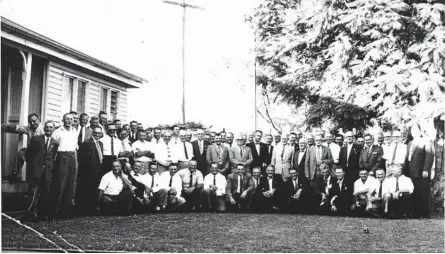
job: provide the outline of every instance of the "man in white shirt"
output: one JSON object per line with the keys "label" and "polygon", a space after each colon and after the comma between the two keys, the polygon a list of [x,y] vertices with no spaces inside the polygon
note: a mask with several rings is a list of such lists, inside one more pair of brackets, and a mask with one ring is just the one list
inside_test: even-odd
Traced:
{"label": "man in white shirt", "polygon": [[373,177],[368,175],[368,171],[363,168],[359,170],[359,179],[354,182],[353,197],[353,203],[351,207],[352,212],[359,216],[363,216],[369,200],[371,195],[375,190],[378,184],[377,180]]}
{"label": "man in white shirt", "polygon": [[274,136],[274,140],[275,142],[274,146],[276,147],[281,141],[281,133],[277,132],[272,136]]}
{"label": "man in white shirt", "polygon": [[134,153],[130,152],[125,152],[121,140],[115,138],[116,132],[116,128],[115,124],[111,123],[107,125],[107,135],[103,135],[105,136],[100,139],[103,145],[103,150],[102,175],[108,173],[111,169],[111,163],[119,157],[132,157]]}
{"label": "man in white shirt", "polygon": [[170,145],[175,145],[180,143],[181,142],[180,139],[179,135],[180,127],[178,125],[174,125],[172,128],[172,137],[170,143]]}
{"label": "man in white shirt", "polygon": [[203,176],[201,172],[197,168],[197,164],[196,160],[192,159],[189,163],[189,167],[181,170],[179,170],[177,174],[181,177],[182,183],[182,192],[181,196],[186,200],[189,211],[199,212],[201,207],[201,200],[203,184]]}
{"label": "man in white shirt", "polygon": [[162,134],[161,129],[158,128],[154,128],[154,137],[151,142],[156,145],[160,143],[162,143],[161,132]]}
{"label": "man in white shirt", "polygon": [[168,171],[164,171],[161,175],[160,180],[160,187],[166,189],[168,194],[166,211],[171,212],[181,211],[186,201],[181,195],[182,191],[182,181],[181,177],[177,174],[178,170],[176,163],[170,163]]}
{"label": "man in white shirt", "polygon": [[330,148],[332,156],[334,160],[334,164],[338,164],[339,160],[340,148],[340,146],[335,143],[333,143],[333,136],[330,132],[326,133],[325,138],[326,142],[323,145],[326,147]]}
{"label": "man in white shirt", "polygon": [[383,153],[383,157],[385,160],[386,164],[387,176],[391,176],[396,169],[401,168],[402,168],[405,161],[407,150],[407,145],[400,143],[401,133],[398,131],[394,131],[392,137],[393,142],[392,142],[390,146],[386,146],[382,149],[384,149]]}
{"label": "man in white shirt", "polygon": [[120,163],[117,160],[112,163],[112,170],[103,176],[98,187],[99,192],[98,195],[98,203],[97,210],[104,214],[111,215],[117,214],[124,215],[129,215],[131,209],[132,203],[134,197],[134,193],[131,188],[132,186],[129,180],[122,174],[121,167]]}
{"label": "man in white shirt", "polygon": [[132,151],[134,155],[134,161],[138,161],[141,162],[142,167],[142,171],[148,172],[149,162],[153,160],[152,159],[154,156],[154,145],[146,140],[146,133],[144,132],[138,132],[138,140],[133,143],[132,146]]}
{"label": "man in white shirt", "polygon": [[[377,141],[377,145],[382,146],[384,143],[384,136],[382,132],[380,132],[376,135]],[[366,143],[366,140],[365,141]]]}
{"label": "man in white shirt", "polygon": [[189,161],[192,159],[193,155],[193,148],[191,143],[187,141],[187,135],[186,131],[182,130],[179,133],[180,142],[179,142],[174,146],[175,148],[175,152],[177,155],[178,160],[177,164],[178,170],[180,170],[188,167]]}
{"label": "man in white shirt", "polygon": [[414,186],[412,180],[402,174],[402,168],[394,168],[393,175],[392,177],[387,178],[387,184],[383,186],[384,198],[384,209],[385,217],[394,218],[410,218],[412,214],[412,194],[414,190]]}
{"label": "man in white shirt", "polygon": [[203,191],[204,189],[203,205],[202,203],[204,209],[208,209],[208,211],[212,211],[215,207],[217,212],[225,212],[226,208],[226,200],[225,195],[227,182],[225,177],[219,171],[218,165],[216,162],[212,162],[210,169],[211,173],[205,176],[204,180],[204,184]]}
{"label": "man in white shirt", "polygon": [[[131,170],[131,165],[129,172],[125,172],[129,181],[131,182],[131,188],[135,194],[135,198],[133,202],[133,208],[132,208],[135,213],[140,213],[147,212],[149,208],[148,206],[150,202],[148,198],[145,194],[147,193],[150,183],[150,179],[148,176],[148,172],[143,172],[141,162],[135,161]],[[130,163],[125,163],[126,165]]]}
{"label": "man in white shirt", "polygon": [[[54,219],[56,215],[63,217],[71,217],[73,201],[76,187],[77,165],[77,153],[76,155],[78,132],[72,127],[73,115],[68,113],[63,116],[63,126],[54,131],[53,136],[54,139],[59,142],[59,145],[53,173],[53,180],[51,190],[53,207],[51,207],[50,218]],[[62,213],[58,214],[60,209]]]}
{"label": "man in white shirt", "polygon": [[388,181],[385,177],[386,174],[384,170],[380,168],[376,170],[376,179],[377,181],[375,190],[371,193],[366,210],[372,217],[381,217],[383,214],[383,190],[388,188],[387,187],[383,188],[384,185],[387,185]]}
{"label": "man in white shirt", "polygon": [[156,145],[155,150],[155,158],[158,163],[158,169],[159,173],[161,173],[168,170],[168,167],[170,163],[177,163],[178,161],[177,153],[175,145],[171,143],[172,133],[168,130],[164,132],[164,136],[163,141]]}
{"label": "man in white shirt", "polygon": [[149,162],[149,174],[147,174],[148,180],[148,187],[146,191],[145,196],[149,201],[150,207],[154,209],[154,211],[164,211],[166,207],[167,203],[167,199],[168,191],[163,185],[163,181],[162,174],[158,172],[158,168],[156,162]]}
{"label": "man in white shirt", "polygon": [[[132,152],[133,150],[133,149],[128,139],[128,131],[122,128],[119,134],[119,138],[122,144],[123,150],[125,152]],[[120,161],[124,161],[128,162],[130,161],[130,157],[119,157],[118,160]]]}
{"label": "man in white shirt", "polygon": [[230,149],[232,146],[234,138],[234,134],[232,132],[228,132],[226,135],[226,140],[223,144],[228,148]]}

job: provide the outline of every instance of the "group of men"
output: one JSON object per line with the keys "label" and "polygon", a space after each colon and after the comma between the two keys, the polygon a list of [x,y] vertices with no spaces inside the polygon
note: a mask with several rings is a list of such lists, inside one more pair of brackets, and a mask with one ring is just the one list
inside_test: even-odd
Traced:
{"label": "group of men", "polygon": [[264,135],[260,130],[247,134],[205,132],[201,129],[197,129],[195,141],[190,130],[182,130],[176,125],[170,130],[144,129],[140,123],[122,124],[120,120],[108,121],[105,111],[96,116],[71,112],[63,115],[63,124],[59,127],[49,120],[42,126],[36,113],[28,116],[29,126],[2,124],[3,131],[28,135],[28,147],[19,152],[15,165],[17,169],[26,161],[29,186],[30,208],[24,219],[52,219],[70,217],[74,207],[81,214],[123,214],[165,211],[201,211],[292,212],[385,217],[404,217],[429,218],[431,202],[430,182],[434,175],[434,151],[429,142],[425,142],[415,127],[411,128],[411,140],[405,131],[378,133],[376,143],[372,134],[357,136],[350,131],[343,134],[320,133],[304,135],[298,130],[289,134]]}

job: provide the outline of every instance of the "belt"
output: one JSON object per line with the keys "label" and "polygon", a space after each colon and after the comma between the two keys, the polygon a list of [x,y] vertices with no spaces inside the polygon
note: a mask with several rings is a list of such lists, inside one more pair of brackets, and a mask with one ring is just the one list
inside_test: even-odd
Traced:
{"label": "belt", "polygon": [[56,153],[63,154],[75,154],[75,152],[73,151],[59,151]]}

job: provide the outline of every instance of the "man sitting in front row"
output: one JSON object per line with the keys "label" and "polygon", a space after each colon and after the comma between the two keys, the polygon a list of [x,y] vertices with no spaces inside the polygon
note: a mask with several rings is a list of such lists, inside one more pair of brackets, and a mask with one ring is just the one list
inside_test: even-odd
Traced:
{"label": "man sitting in front row", "polygon": [[342,167],[337,167],[335,170],[336,178],[333,179],[331,193],[332,197],[331,202],[331,210],[334,214],[339,215],[349,215],[350,210],[349,210],[352,203],[352,194],[353,188],[348,184],[349,182],[344,177],[345,173]]}
{"label": "man sitting in front row", "polygon": [[368,205],[368,200],[373,192],[374,192],[378,185],[378,181],[373,177],[368,175],[368,171],[364,168],[359,170],[359,178],[354,182],[353,199],[353,203],[350,210],[358,216],[363,216],[366,209]]}
{"label": "man sitting in front row", "polygon": [[249,197],[248,193],[250,192],[253,187],[253,182],[250,180],[251,176],[250,174],[245,172],[244,164],[239,163],[236,167],[236,172],[228,175],[227,180],[226,190],[227,198],[227,202],[229,206],[232,211],[242,210],[246,210],[249,203]]}
{"label": "man sitting in front row", "polygon": [[393,177],[387,178],[387,184],[383,185],[384,189],[383,191],[384,195],[384,212],[385,217],[396,218],[407,218],[411,217],[412,213],[412,195],[414,188],[412,180],[408,177],[402,175],[402,167],[393,167]]}
{"label": "man sitting in front row", "polygon": [[300,177],[296,168],[291,168],[289,171],[290,177],[284,183],[281,188],[279,188],[277,192],[277,196],[281,197],[281,207],[284,211],[292,213],[301,212],[307,212],[309,200],[312,196],[312,192],[309,187],[307,181],[304,177]]}
{"label": "man sitting in front row", "polygon": [[204,187],[203,208],[207,208],[209,211],[213,211],[213,208],[216,208],[216,211],[221,212],[225,212],[226,208],[226,200],[225,195],[227,182],[225,177],[219,171],[218,163],[212,162],[210,166],[210,172],[204,179]]}
{"label": "man sitting in front row", "polygon": [[149,174],[145,174],[147,175],[149,185],[147,187],[145,194],[145,199],[149,201],[148,203],[150,206],[151,210],[160,211],[164,211],[167,204],[167,195],[168,191],[162,187],[162,179],[161,174],[158,173],[158,167],[156,162],[151,161],[149,164]]}
{"label": "man sitting in front row", "polygon": [[130,211],[134,195],[134,193],[131,189],[131,184],[127,178],[123,175],[121,169],[121,165],[117,160],[112,163],[112,170],[104,175],[101,180],[98,189],[99,190],[98,197],[98,205],[97,210],[101,211],[105,214],[109,215],[116,214],[128,215]]}
{"label": "man sitting in front row", "polygon": [[371,216],[376,217],[381,217],[383,214],[383,189],[387,189],[387,187],[383,188],[383,186],[388,184],[388,180],[385,178],[386,172],[382,169],[380,168],[376,170],[376,174],[377,184],[375,189],[371,194],[370,198],[368,200],[368,205],[366,209],[366,212],[370,214]]}
{"label": "man sitting in front row", "polygon": [[195,211],[197,212],[201,210],[201,200],[203,184],[203,176],[201,171],[197,170],[197,162],[194,158],[189,161],[189,167],[179,170],[177,174],[181,177],[182,183],[182,191],[181,196],[186,200],[186,204],[189,211]]}
{"label": "man sitting in front row", "polygon": [[252,198],[252,210],[256,212],[272,212],[278,210],[278,201],[279,203],[278,195],[275,195],[276,189],[283,184],[283,180],[281,175],[275,174],[275,169],[273,165],[268,165],[266,169],[266,176],[260,179],[260,184],[257,188],[255,195]]}

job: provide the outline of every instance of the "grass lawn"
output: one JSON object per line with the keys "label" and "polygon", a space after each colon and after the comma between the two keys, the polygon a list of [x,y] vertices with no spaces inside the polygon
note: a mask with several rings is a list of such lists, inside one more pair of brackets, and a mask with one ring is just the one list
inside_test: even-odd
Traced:
{"label": "grass lawn", "polygon": [[[321,216],[313,215],[267,214],[236,214],[192,213],[190,214],[171,214],[139,215],[127,217],[86,217],[47,222],[25,223],[66,249],[74,249],[51,233],[55,231],[70,243],[84,250],[91,250],[161,252],[444,252],[444,218],[424,220],[393,220]],[[31,231],[2,216],[2,248],[54,248]],[[363,233],[364,227],[369,227],[370,234]]]}

